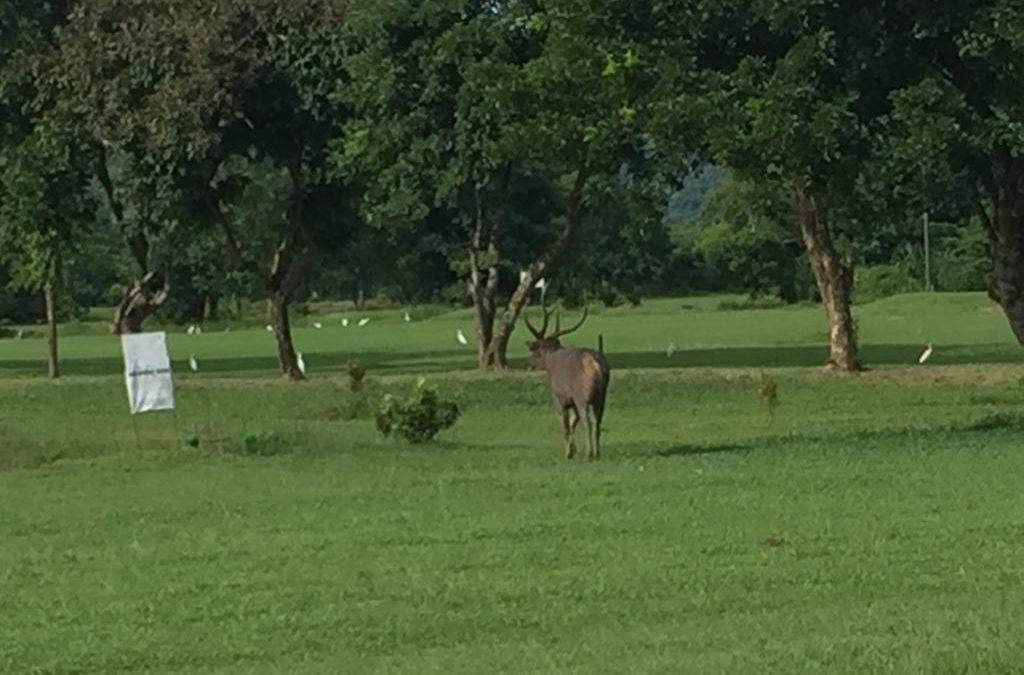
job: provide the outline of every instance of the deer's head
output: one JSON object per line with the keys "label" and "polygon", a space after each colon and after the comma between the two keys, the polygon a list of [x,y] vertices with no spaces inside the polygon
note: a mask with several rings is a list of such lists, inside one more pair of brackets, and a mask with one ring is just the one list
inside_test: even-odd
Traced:
{"label": "deer's head", "polygon": [[560,338],[573,332],[580,328],[587,319],[587,309],[584,308],[583,315],[577,323],[566,329],[561,329],[558,311],[554,312],[555,319],[554,332],[550,334],[547,333],[552,313],[547,307],[542,305],[543,323],[539,329],[532,324],[525,312],[523,316],[526,326],[535,339],[526,342],[529,351],[528,364],[531,369],[542,369],[547,354],[562,349]]}

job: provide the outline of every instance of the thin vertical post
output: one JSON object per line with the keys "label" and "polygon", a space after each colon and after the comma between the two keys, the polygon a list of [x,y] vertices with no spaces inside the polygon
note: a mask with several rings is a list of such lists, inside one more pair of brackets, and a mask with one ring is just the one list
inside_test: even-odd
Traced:
{"label": "thin vertical post", "polygon": [[136,414],[133,412],[131,416],[134,434],[136,442],[137,450],[141,453],[142,449],[142,445],[137,423]]}
{"label": "thin vertical post", "polygon": [[925,211],[923,219],[924,252],[925,266],[925,290],[930,293],[933,290],[930,267],[930,220],[929,213]]}

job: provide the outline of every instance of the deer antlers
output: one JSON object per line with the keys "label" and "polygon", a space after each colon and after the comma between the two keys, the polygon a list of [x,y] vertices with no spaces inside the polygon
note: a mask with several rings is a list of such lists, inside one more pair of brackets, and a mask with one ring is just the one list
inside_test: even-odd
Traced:
{"label": "deer antlers", "polygon": [[578,322],[569,328],[563,330],[560,326],[560,316],[557,310],[554,311],[555,319],[555,324],[554,333],[547,335],[546,332],[548,328],[552,311],[546,307],[546,303],[542,301],[543,322],[540,330],[533,326],[524,310],[523,316],[526,326],[537,340],[554,340],[574,332],[581,327],[588,317],[588,310],[585,306],[582,316]]}

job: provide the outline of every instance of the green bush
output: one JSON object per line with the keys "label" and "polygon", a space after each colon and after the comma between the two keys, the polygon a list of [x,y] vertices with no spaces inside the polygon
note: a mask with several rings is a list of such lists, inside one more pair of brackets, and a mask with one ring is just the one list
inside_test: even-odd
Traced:
{"label": "green bush", "polygon": [[855,268],[854,295],[854,302],[858,304],[868,303],[884,298],[908,292],[918,292],[922,290],[922,280],[914,274],[908,262],[898,262],[892,264],[872,266],[864,266]]}
{"label": "green bush", "polygon": [[960,227],[950,236],[939,242],[933,255],[932,264],[935,286],[937,290],[951,292],[982,291],[988,289],[992,268],[988,237],[983,228],[978,223],[972,222]]}
{"label": "green bush", "polygon": [[357,361],[352,361],[347,364],[347,371],[349,378],[349,387],[350,391],[356,393],[362,391],[364,384],[364,379],[367,371],[363,365]]}
{"label": "green bush", "polygon": [[389,394],[384,396],[377,408],[375,418],[377,427],[385,437],[396,434],[404,438],[411,443],[423,443],[431,441],[439,432],[454,425],[460,414],[459,406],[451,401],[441,400],[434,389],[426,386],[426,379],[421,377],[417,383],[416,389],[412,397],[403,400]]}

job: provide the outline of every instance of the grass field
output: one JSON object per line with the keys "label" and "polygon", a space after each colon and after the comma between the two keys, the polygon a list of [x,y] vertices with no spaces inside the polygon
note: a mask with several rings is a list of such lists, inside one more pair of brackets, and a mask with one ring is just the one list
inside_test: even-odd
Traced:
{"label": "grass field", "polygon": [[[749,673],[997,673],[1024,672],[1024,512],[1020,500],[1024,365],[1002,315],[979,295],[897,297],[860,307],[857,315],[870,372],[852,379],[827,376],[816,367],[824,359],[822,316],[815,308],[723,312],[714,298],[665,300],[595,314],[577,340],[588,345],[602,332],[614,369],[602,462],[564,461],[556,421],[539,377],[518,372],[502,376],[473,375],[473,351],[455,343],[455,329],[470,330],[469,316],[456,312],[406,324],[397,312],[375,314],[366,329],[341,328],[339,315],[313,316],[326,327],[296,330],[313,378],[297,386],[274,377],[271,337],[260,329],[171,336],[179,377],[179,415],[139,418],[140,451],[127,412],[116,339],[85,334],[63,342],[66,379],[53,385],[40,379],[42,340],[0,340],[0,672],[9,673]],[[463,407],[464,417],[433,446],[415,447],[379,438],[370,420],[341,421],[332,413],[345,387],[344,364],[354,358],[369,364],[379,389],[402,392],[422,372]],[[758,400],[758,374],[763,367],[778,381],[781,405],[773,419]],[[244,431],[266,438],[267,456],[238,452]],[[200,449],[182,449],[179,438],[193,430],[204,440]],[[932,362],[914,365],[926,341],[936,345]],[[201,359],[197,375],[182,366],[190,352]],[[663,351],[671,340],[682,350],[670,360]]]}

